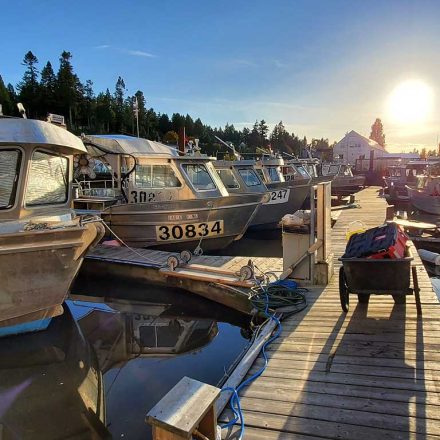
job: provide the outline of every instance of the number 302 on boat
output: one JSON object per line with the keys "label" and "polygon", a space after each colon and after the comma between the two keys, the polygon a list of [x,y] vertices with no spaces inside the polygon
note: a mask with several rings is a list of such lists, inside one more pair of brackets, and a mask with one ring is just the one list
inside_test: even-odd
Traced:
{"label": "number 302 on boat", "polygon": [[158,241],[192,240],[196,240],[208,236],[223,235],[224,231],[224,222],[222,219],[217,221],[195,223],[191,223],[176,225],[164,225],[156,226],[156,237]]}

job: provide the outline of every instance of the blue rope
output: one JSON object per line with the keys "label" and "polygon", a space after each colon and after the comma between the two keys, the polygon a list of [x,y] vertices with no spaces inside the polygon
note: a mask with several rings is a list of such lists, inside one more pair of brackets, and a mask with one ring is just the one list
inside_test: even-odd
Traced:
{"label": "blue rope", "polygon": [[220,391],[233,391],[229,402],[234,415],[233,419],[227,423],[221,426],[222,429],[230,427],[234,425],[238,422],[240,422],[240,434],[238,440],[242,440],[245,429],[244,417],[241,409],[240,400],[238,393],[246,386],[248,385],[260,376],[265,370],[268,364],[268,360],[265,348],[280,336],[282,329],[281,322],[275,315],[276,312],[270,315],[268,311],[269,307],[269,296],[266,288],[262,288],[265,295],[265,308],[264,313],[267,318],[275,322],[277,326],[277,330],[274,335],[265,342],[262,347],[262,352],[264,359],[264,365],[255,373],[240,384],[237,388],[227,387],[224,388]]}

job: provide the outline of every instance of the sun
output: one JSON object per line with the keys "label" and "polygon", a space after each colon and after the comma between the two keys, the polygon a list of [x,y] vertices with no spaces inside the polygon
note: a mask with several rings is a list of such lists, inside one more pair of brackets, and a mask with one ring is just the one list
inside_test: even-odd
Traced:
{"label": "sun", "polygon": [[398,124],[418,124],[422,123],[428,119],[432,111],[433,103],[433,91],[425,82],[415,79],[404,81],[396,86],[389,96],[387,102],[387,112],[392,121]]}

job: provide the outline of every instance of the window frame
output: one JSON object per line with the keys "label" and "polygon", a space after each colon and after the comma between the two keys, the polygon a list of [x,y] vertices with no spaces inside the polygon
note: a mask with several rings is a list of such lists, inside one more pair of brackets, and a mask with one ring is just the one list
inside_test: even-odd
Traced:
{"label": "window frame", "polygon": [[[239,167],[238,172],[245,185],[250,188],[257,186],[259,186],[263,183],[255,170],[251,168],[240,168]],[[241,172],[242,171],[244,171],[252,173],[256,178],[258,182],[259,183],[257,183],[253,185],[248,185],[246,181]]]}
{"label": "window frame", "polygon": [[[163,190],[168,189],[172,190],[181,188],[183,186],[182,183],[174,169],[169,163],[165,164],[137,164],[134,173],[134,187],[142,189]],[[178,186],[153,186],[154,180],[154,176],[153,167],[159,167],[157,166],[163,167],[167,167],[173,172],[174,176],[178,183]],[[151,186],[142,186],[137,183],[137,171],[138,167],[150,167]]]}
{"label": "window frame", "polygon": [[16,146],[8,146],[5,148],[0,148],[0,153],[3,151],[16,151],[19,153],[15,173],[15,179],[12,187],[11,192],[9,199],[9,204],[6,206],[0,206],[0,211],[12,210],[16,206],[17,200],[17,195],[19,187],[19,183],[21,179],[21,172],[23,161],[24,156],[25,158],[24,151],[20,147]]}
{"label": "window frame", "polygon": [[[216,183],[214,178],[211,174],[208,168],[205,163],[185,163],[181,164],[182,169],[189,182],[191,186],[195,191],[199,192],[218,191],[219,189]],[[196,187],[186,169],[188,166],[197,167],[203,167],[211,180],[211,181],[214,186],[214,188],[206,189],[199,189]],[[220,176],[219,175],[218,178],[221,182]],[[224,185],[223,182],[222,185]]]}
{"label": "window frame", "polygon": [[[68,156],[61,154],[57,154],[52,151],[48,151],[42,147],[37,147],[33,149],[30,155],[29,160],[28,170],[26,179],[26,183],[23,194],[24,206],[28,207],[33,209],[41,207],[54,206],[60,206],[64,205],[68,203],[70,199],[70,190],[71,186],[70,175],[71,160]],[[66,160],[67,164],[66,169],[66,173],[65,177],[66,183],[65,199],[63,202],[39,203],[28,203],[26,199],[27,194],[30,180],[32,163],[34,154],[38,152],[45,154],[49,156],[61,158]]]}
{"label": "window frame", "polygon": [[[235,175],[233,171],[229,168],[217,168],[215,170],[219,176],[223,184],[226,188],[228,190],[236,190],[241,188],[240,184]],[[230,173],[233,179],[237,186],[233,187],[229,187],[223,180],[220,175],[220,172],[225,172],[225,171]]]}

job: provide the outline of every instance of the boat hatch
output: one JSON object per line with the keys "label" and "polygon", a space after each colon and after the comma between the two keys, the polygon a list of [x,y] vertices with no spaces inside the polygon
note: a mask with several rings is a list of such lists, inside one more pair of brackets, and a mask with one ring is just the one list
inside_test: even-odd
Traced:
{"label": "boat hatch", "polygon": [[188,177],[193,187],[198,191],[203,191],[216,190],[217,188],[211,175],[206,166],[202,164],[183,164],[182,167],[184,171]]}
{"label": "boat hatch", "polygon": [[22,152],[18,149],[2,149],[0,152],[0,209],[9,209],[13,207],[15,203],[18,180],[22,157]]}
{"label": "boat hatch", "polygon": [[145,188],[177,188],[182,186],[182,184],[178,178],[170,165],[164,165],[136,165],[135,176],[135,183],[136,187]]}
{"label": "boat hatch", "polygon": [[25,202],[26,206],[33,206],[48,205],[63,204],[68,201],[68,185],[69,179],[68,175],[69,161],[67,157],[56,155],[38,149],[33,152],[30,165],[25,196]]}
{"label": "boat hatch", "polygon": [[232,170],[228,168],[224,168],[222,169],[217,169],[217,172],[226,188],[229,189],[238,189],[241,187],[236,179]]}

